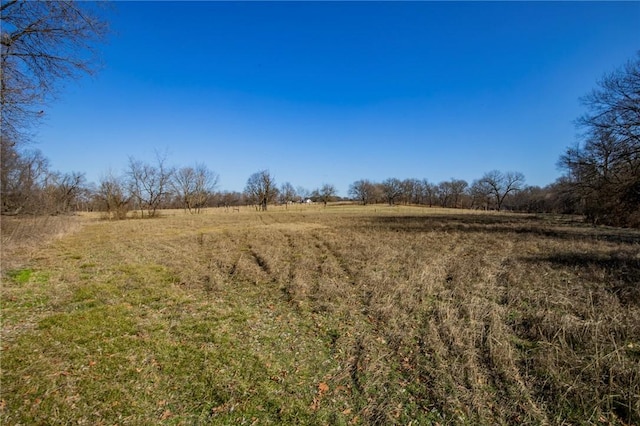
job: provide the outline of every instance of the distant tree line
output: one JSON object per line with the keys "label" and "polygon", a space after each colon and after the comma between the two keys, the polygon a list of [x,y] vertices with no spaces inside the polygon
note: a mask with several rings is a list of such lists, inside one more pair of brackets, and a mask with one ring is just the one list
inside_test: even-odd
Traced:
{"label": "distant tree line", "polygon": [[[63,174],[49,170],[47,161],[38,150],[14,159],[15,164],[7,164],[8,158],[3,156],[3,189],[2,206],[4,214],[60,214],[78,211],[102,211],[109,219],[124,219],[134,212],[140,217],[155,217],[159,209],[178,208],[196,214],[209,207],[255,206],[259,210],[267,210],[267,206],[274,204],[287,205],[309,202],[326,204],[333,201],[350,200],[363,204],[418,205],[437,207],[536,212],[578,213],[579,200],[562,179],[544,188],[524,185],[524,175],[514,172],[490,171],[471,183],[460,179],[453,179],[435,184],[426,179],[405,179],[389,178],[380,183],[364,179],[351,183],[348,192],[350,198],[339,198],[334,184],[324,184],[312,191],[286,182],[278,187],[273,175],[267,169],[251,175],[243,192],[218,191],[219,176],[203,164],[181,167],[168,167],[166,157],[157,156],[155,162],[150,163],[130,158],[126,169],[121,174],[107,173],[100,178],[97,184],[87,183],[83,174],[76,172]],[[13,174],[5,178],[4,174],[9,171]],[[11,183],[12,187],[4,188],[6,183]]]}
{"label": "distant tree line", "polygon": [[518,172],[502,172],[495,170],[486,173],[470,185],[467,181],[455,178],[435,184],[426,179],[404,179],[390,178],[378,183],[365,179],[359,180],[351,184],[349,188],[349,195],[355,200],[364,205],[376,203],[425,205],[452,208],[474,208],[500,210],[506,207],[510,210],[523,210],[522,193],[526,190],[530,192],[531,187],[524,187],[525,178],[523,174]]}
{"label": "distant tree line", "polygon": [[248,180],[244,192],[244,197],[247,204],[253,204],[263,211],[267,211],[267,206],[274,203],[288,205],[293,203],[314,202],[321,202],[326,206],[328,202],[338,200],[337,191],[334,185],[325,183],[319,188],[309,191],[301,187],[295,189],[290,182],[286,182],[278,188],[276,184],[274,176],[267,170],[262,170],[251,175]]}
{"label": "distant tree line", "polygon": [[[335,186],[327,183],[311,191],[285,183],[278,187],[272,174],[266,170],[251,174],[243,192],[217,191],[219,176],[203,164],[183,167],[169,167],[165,157],[157,155],[154,163],[148,163],[132,158],[123,174],[106,173],[97,184],[87,183],[84,174],[79,172],[63,173],[51,170],[47,159],[40,151],[27,148],[32,136],[31,132],[44,114],[43,107],[56,95],[57,82],[76,78],[95,71],[94,47],[106,36],[107,27],[92,11],[93,3],[63,2],[34,2],[22,0],[6,0],[0,6],[1,29],[0,40],[0,115],[2,120],[0,128],[0,195],[2,215],[35,214],[59,214],[82,210],[104,211],[109,218],[122,219],[134,210],[142,217],[154,217],[161,208],[183,208],[190,213],[199,213],[204,207],[250,205],[266,211],[269,204],[278,203],[286,205],[307,200],[326,204],[337,199]],[[472,182],[453,178],[436,184],[427,180],[390,178],[378,183],[365,179],[351,183],[348,196],[364,205],[376,203],[421,205],[446,207],[581,214],[594,224],[640,227],[640,52],[636,57],[600,80],[594,90],[581,99],[587,111],[575,122],[581,133],[577,144],[568,148],[557,163],[566,174],[547,187],[527,186],[523,175],[518,172],[490,171]]]}

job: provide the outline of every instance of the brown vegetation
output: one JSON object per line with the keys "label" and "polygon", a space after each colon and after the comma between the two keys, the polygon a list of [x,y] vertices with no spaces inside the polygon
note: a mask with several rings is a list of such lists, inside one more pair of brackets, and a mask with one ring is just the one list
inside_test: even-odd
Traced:
{"label": "brown vegetation", "polygon": [[28,216],[16,217],[0,216],[1,246],[0,255],[2,271],[12,270],[25,264],[40,250],[47,244],[56,239],[60,239],[81,229],[82,225],[88,222],[87,218],[76,216],[64,215],[66,216]]}
{"label": "brown vegetation", "polygon": [[297,206],[258,213],[247,208],[239,213],[210,212],[195,216],[179,213],[145,221],[95,222],[37,252],[28,265],[32,275],[24,280],[18,271],[3,270],[3,354],[2,391],[3,423],[87,421],[91,422],[260,424],[640,424],[640,235],[637,231],[588,226],[567,218],[422,208],[330,206],[326,208]]}

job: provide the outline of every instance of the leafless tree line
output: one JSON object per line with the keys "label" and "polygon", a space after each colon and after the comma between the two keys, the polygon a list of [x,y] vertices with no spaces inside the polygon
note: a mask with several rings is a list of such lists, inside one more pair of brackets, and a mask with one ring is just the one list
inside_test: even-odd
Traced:
{"label": "leafless tree line", "polygon": [[19,155],[12,145],[2,144],[2,163],[0,185],[0,189],[2,204],[2,214],[8,215],[27,214],[55,214],[64,213],[79,209],[89,197],[89,192],[83,173],[73,172],[64,174],[50,170],[48,161],[39,150],[21,152]]}
{"label": "leafless tree line", "polygon": [[64,174],[50,170],[48,162],[40,151],[26,151],[18,154],[12,146],[3,145],[1,186],[2,200],[2,215],[31,214],[61,214],[87,210],[104,211],[111,218],[123,219],[132,210],[139,211],[140,217],[154,217],[158,209],[167,207],[182,208],[191,213],[198,213],[208,205],[211,196],[218,183],[218,175],[203,164],[178,168],[167,166],[166,158],[158,157],[154,164],[130,158],[127,169],[119,176],[110,171],[100,179],[97,185],[87,183],[83,173],[75,172]]}
{"label": "leafless tree line", "polygon": [[157,154],[155,163],[144,162],[130,157],[127,169],[123,175],[119,176],[110,173],[103,177],[95,193],[95,208],[106,212],[109,218],[121,219],[125,218],[130,210],[138,211],[141,217],[155,217],[159,209],[170,207],[179,207],[190,213],[200,213],[207,205],[210,197],[218,183],[219,176],[203,164],[198,163],[193,166],[179,167],[168,167],[166,157]]}
{"label": "leafless tree line", "polygon": [[247,203],[255,205],[260,211],[266,211],[268,204],[278,203],[287,206],[293,203],[301,203],[307,200],[315,202],[322,202],[325,206],[331,201],[338,199],[336,187],[332,184],[324,183],[319,188],[309,191],[301,187],[296,188],[289,182],[285,182],[278,188],[273,175],[267,170],[262,170],[251,175],[248,180],[243,194]]}
{"label": "leafless tree line", "polygon": [[[334,185],[325,183],[313,190],[293,186],[289,181],[278,186],[273,175],[267,169],[250,175],[243,192],[218,191],[219,176],[202,163],[181,167],[168,166],[165,156],[157,155],[154,162],[146,162],[130,157],[126,169],[118,174],[109,171],[101,177],[97,184],[87,183],[83,174],[76,172],[65,174],[49,171],[47,160],[38,150],[18,156],[3,152],[2,183],[2,214],[58,214],[79,211],[102,211],[109,219],[123,219],[130,216],[132,211],[141,218],[157,216],[158,210],[168,208],[181,208],[190,213],[197,214],[207,207],[253,206],[264,212],[270,204],[288,205],[310,201],[326,205],[332,201],[341,200]],[[466,208],[538,212],[551,211],[569,213],[577,200],[567,197],[562,181],[544,188],[525,186],[523,174],[516,172],[489,171],[470,185],[465,180],[453,179],[435,184],[426,179],[404,179],[390,178],[378,183],[365,179],[352,183],[349,188],[349,199],[365,205],[375,203],[424,205],[433,207]]]}
{"label": "leafless tree line", "polygon": [[358,180],[350,185],[349,194],[353,199],[365,205],[384,202],[390,205],[401,204],[410,204],[457,208],[476,208],[501,210],[505,205],[513,209],[515,205],[516,195],[525,189],[524,183],[525,179],[523,174],[518,172],[502,172],[495,170],[487,173],[470,185],[467,181],[460,179],[452,179],[435,184],[426,179],[404,179],[390,178],[378,183],[366,179]]}

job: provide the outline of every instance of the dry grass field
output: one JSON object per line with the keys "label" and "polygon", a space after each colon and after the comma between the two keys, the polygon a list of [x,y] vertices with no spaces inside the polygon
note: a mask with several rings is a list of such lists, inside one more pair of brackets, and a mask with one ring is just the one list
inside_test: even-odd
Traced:
{"label": "dry grass field", "polygon": [[[209,211],[197,216],[175,211],[150,220],[103,221],[89,216],[72,218],[70,225],[46,223],[40,232],[13,219],[3,219],[1,385],[1,424],[247,424],[400,424],[404,425],[585,424],[640,424],[640,232],[589,226],[567,218],[407,207],[367,206],[298,206],[261,213],[245,208],[239,212]],[[33,232],[51,236],[28,240]]]}

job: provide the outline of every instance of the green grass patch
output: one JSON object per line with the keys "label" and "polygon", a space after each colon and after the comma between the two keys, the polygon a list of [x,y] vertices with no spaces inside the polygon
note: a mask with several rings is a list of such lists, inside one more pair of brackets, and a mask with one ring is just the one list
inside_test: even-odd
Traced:
{"label": "green grass patch", "polygon": [[51,294],[47,289],[51,275],[48,272],[29,269],[8,270],[6,274],[8,279],[3,282],[0,300],[0,316],[4,322],[12,323],[13,319],[18,318],[24,318],[29,316],[29,310],[40,310],[46,307],[49,303],[51,299]]}
{"label": "green grass patch", "polygon": [[14,282],[18,284],[24,284],[30,282],[38,283],[42,284],[47,282],[49,278],[49,274],[43,272],[35,271],[29,268],[24,269],[19,269],[7,271],[6,276]]}
{"label": "green grass patch", "polygon": [[33,270],[29,269],[20,269],[16,270],[8,271],[7,274],[8,277],[13,280],[17,283],[25,283],[29,281],[31,276],[33,272]]}

